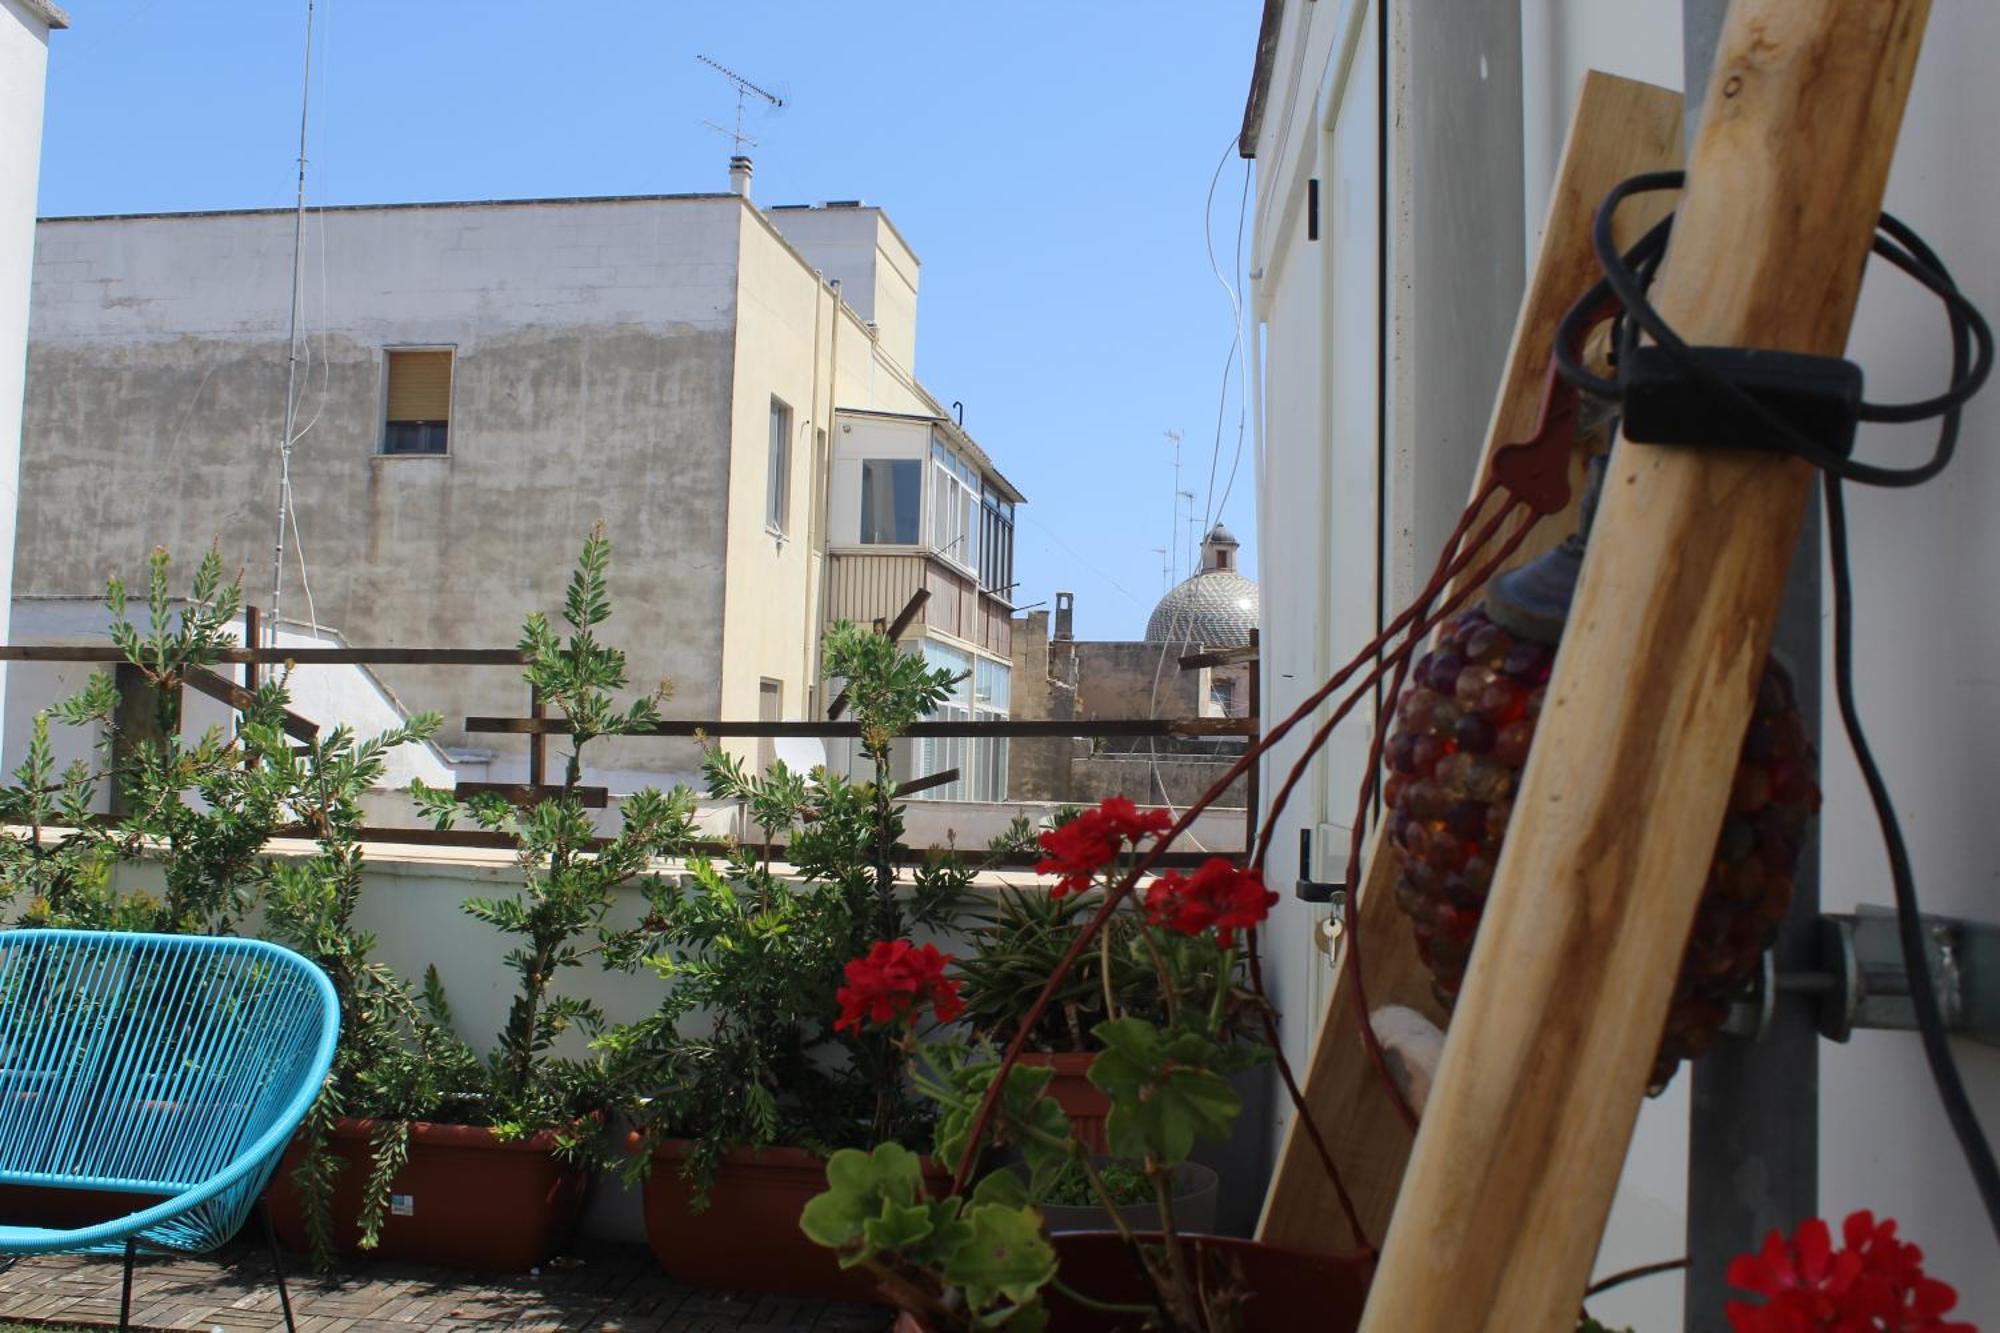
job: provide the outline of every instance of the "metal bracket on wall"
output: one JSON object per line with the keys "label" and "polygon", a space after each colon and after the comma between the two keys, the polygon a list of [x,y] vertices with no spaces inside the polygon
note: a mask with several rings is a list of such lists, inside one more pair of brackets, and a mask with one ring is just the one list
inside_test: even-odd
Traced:
{"label": "metal bracket on wall", "polygon": [[[1865,905],[1851,915],[1822,915],[1817,922],[1814,968],[1803,971],[1777,972],[1767,952],[1746,996],[1735,1004],[1724,1031],[1754,1040],[1767,1031],[1778,992],[1802,995],[1814,1005],[1818,1029],[1826,1039],[1845,1043],[1856,1029],[1914,1029],[1917,1024],[1894,911]],[[2000,1045],[2000,925],[1927,915],[1923,920],[1928,966],[1948,1031],[1988,1045]]]}
{"label": "metal bracket on wall", "polygon": [[1299,868],[1293,891],[1296,898],[1309,903],[1334,905],[1343,908],[1347,886],[1344,881],[1318,881],[1312,878],[1312,856],[1313,831],[1309,825],[1299,829]]}

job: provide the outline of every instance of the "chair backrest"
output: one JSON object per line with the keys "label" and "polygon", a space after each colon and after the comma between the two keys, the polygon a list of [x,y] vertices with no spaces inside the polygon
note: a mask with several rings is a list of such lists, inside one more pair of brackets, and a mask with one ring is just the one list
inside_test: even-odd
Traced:
{"label": "chair backrest", "polygon": [[331,1062],[338,1028],[338,1003],[325,974],[298,954],[263,941],[105,932],[20,929],[0,932],[0,1181],[168,1194],[199,1185],[275,1128],[294,1123],[318,1092]]}

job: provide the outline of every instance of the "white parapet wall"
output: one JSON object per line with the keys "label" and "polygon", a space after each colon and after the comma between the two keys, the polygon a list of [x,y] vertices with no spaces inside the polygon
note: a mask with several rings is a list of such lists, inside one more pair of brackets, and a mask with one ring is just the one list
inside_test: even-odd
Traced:
{"label": "white parapet wall", "polygon": [[63,12],[44,0],[0,0],[0,642],[7,641],[6,615],[11,595],[17,518],[21,433],[48,45],[50,29],[68,26]]}

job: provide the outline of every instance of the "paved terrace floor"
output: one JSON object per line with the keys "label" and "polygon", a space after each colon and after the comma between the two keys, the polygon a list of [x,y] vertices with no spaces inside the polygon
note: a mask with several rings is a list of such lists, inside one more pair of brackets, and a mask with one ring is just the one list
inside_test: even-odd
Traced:
{"label": "paved terrace floor", "polygon": [[[644,1246],[588,1247],[531,1275],[473,1275],[457,1270],[376,1264],[323,1280],[288,1269],[289,1289],[299,1333],[411,1333],[415,1330],[606,1330],[633,1333],[886,1333],[892,1318],[874,1307],[696,1289],[668,1278]],[[285,1326],[264,1248],[238,1245],[201,1258],[141,1258],[135,1271],[132,1328],[152,1330],[221,1330],[225,1333],[262,1333]],[[47,1256],[29,1258],[0,1273],[0,1321],[116,1327],[119,1312],[121,1265],[116,1258]]]}

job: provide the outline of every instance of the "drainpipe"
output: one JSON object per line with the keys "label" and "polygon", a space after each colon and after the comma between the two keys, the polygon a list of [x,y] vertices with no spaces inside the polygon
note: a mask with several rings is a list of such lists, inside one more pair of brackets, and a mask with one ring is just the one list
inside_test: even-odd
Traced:
{"label": "drainpipe", "polygon": [[[821,418],[821,315],[824,280],[815,273],[813,331],[812,386],[808,422],[809,435],[805,442],[809,460],[808,509],[804,556],[809,571],[815,558],[819,559],[818,585],[807,590],[802,658],[802,698],[816,701],[815,645],[819,637],[817,621],[822,616],[826,579],[826,517],[822,504],[821,461],[816,439],[823,432],[828,440],[828,459],[831,451],[831,412]],[[815,710],[804,710],[805,720],[811,720]]]}
{"label": "drainpipe", "polygon": [[[823,554],[831,546],[830,475],[833,456],[837,449],[835,413],[838,394],[838,340],[842,304],[841,281],[835,278],[825,284],[831,297],[825,418],[827,438],[826,469],[815,469],[813,502],[821,518],[821,564],[819,613],[822,620],[831,574],[831,556]],[[815,623],[806,626],[808,678],[815,686],[822,680],[822,625]],[[814,335],[817,343],[817,315]]]}

